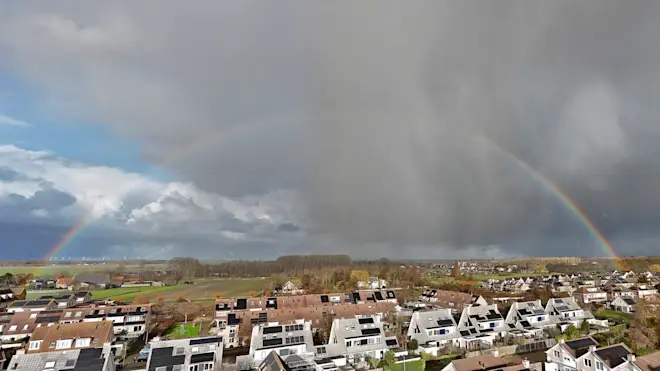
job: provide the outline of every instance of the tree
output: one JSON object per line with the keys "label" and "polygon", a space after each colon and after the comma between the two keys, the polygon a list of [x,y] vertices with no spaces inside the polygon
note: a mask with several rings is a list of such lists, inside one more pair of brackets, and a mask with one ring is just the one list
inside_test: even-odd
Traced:
{"label": "tree", "polygon": [[117,296],[114,300],[116,302],[122,302],[123,298],[121,296]]}
{"label": "tree", "polygon": [[134,298],[134,304],[147,304],[150,302],[148,298],[149,297],[147,297],[143,295],[139,295]]}
{"label": "tree", "polygon": [[456,278],[460,278],[461,276],[461,271],[460,267],[458,263],[455,263],[452,268],[452,277]]}
{"label": "tree", "polygon": [[254,291],[250,291],[249,294],[250,297],[252,297],[256,296],[256,292]]}
{"label": "tree", "polygon": [[418,348],[419,347],[418,342],[416,339],[411,339],[408,343],[408,349],[412,351],[416,351]]}
{"label": "tree", "polygon": [[640,276],[637,281],[637,283],[644,283],[644,284],[648,283],[648,278],[645,276]]}
{"label": "tree", "polygon": [[421,363],[422,361],[421,366],[422,370],[425,370],[426,368],[426,363],[429,358],[431,358],[431,355],[428,353],[422,350],[421,352],[420,350]]}
{"label": "tree", "polygon": [[546,268],[545,264],[539,263],[536,267],[536,272],[540,273],[547,272],[547,268]]}
{"label": "tree", "polygon": [[264,292],[264,296],[269,297],[271,296],[271,291],[269,290],[265,290]]}
{"label": "tree", "polygon": [[371,369],[375,369],[379,367],[378,366],[380,362],[381,361],[376,358],[369,357],[368,362],[370,366]]}
{"label": "tree", "polygon": [[383,355],[383,359],[385,363],[387,366],[391,366],[395,364],[396,360],[396,358],[394,352],[391,350],[389,350]]}
{"label": "tree", "polygon": [[564,332],[564,337],[566,340],[570,340],[578,338],[580,335],[580,331],[573,325],[569,325],[565,331]]}
{"label": "tree", "polygon": [[351,272],[351,279],[355,280],[357,282],[361,281],[365,282],[369,280],[370,276],[368,271],[364,270],[354,270],[352,271]]}
{"label": "tree", "polygon": [[222,293],[219,291],[218,290],[215,294],[215,298],[218,299],[222,297]]}
{"label": "tree", "polygon": [[649,269],[650,271],[655,273],[660,272],[660,264],[653,264],[649,266]]}
{"label": "tree", "polygon": [[584,334],[588,334],[590,331],[590,324],[586,321],[588,320],[583,320],[580,325],[580,332],[582,332]]}
{"label": "tree", "polygon": [[165,298],[161,295],[157,297],[157,301],[162,304],[164,302]]}
{"label": "tree", "polygon": [[239,342],[246,345],[248,344],[251,337],[253,328],[253,324],[250,322],[249,318],[243,318],[243,319],[239,325],[238,334],[239,338]]}
{"label": "tree", "polygon": [[177,302],[181,303],[185,302],[189,302],[188,301],[185,297],[186,296],[180,295],[179,295],[177,299]]}

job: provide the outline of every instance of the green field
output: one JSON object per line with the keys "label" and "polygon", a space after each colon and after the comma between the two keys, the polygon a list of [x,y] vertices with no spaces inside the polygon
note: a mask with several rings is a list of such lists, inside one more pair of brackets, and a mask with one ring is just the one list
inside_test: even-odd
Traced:
{"label": "green field", "polygon": [[390,371],[404,371],[404,363],[405,365],[405,371],[423,371],[424,369],[423,365],[424,361],[422,360],[418,360],[414,361],[411,361],[403,363],[397,364],[392,365],[388,367]]}
{"label": "green field", "polygon": [[501,273],[496,274],[476,274],[471,276],[475,280],[479,280],[481,281],[491,279],[498,279],[498,280],[514,278],[519,278],[534,277],[548,275],[551,273]]}
{"label": "green field", "polygon": [[[82,265],[74,264],[62,264],[38,266],[31,265],[25,266],[0,266],[0,276],[6,273],[17,274],[26,274],[30,273],[38,277],[39,276],[51,277],[62,272],[66,272],[74,275],[78,273],[94,271],[107,271],[115,269],[120,266],[116,263],[112,263],[110,264]],[[122,266],[127,270],[150,269],[162,269],[164,265],[149,265],[145,266],[131,265]]]}
{"label": "green field", "polygon": [[[181,298],[193,301],[214,301],[217,295],[224,297],[247,296],[252,292],[259,293],[270,288],[270,281],[266,279],[255,278],[247,279],[236,279],[204,279],[198,280],[193,284],[182,284],[170,286],[158,287],[126,287],[91,291],[93,299],[105,299],[112,300],[119,299],[125,302],[132,302],[136,296],[146,296],[152,303],[157,302],[160,297],[167,301],[177,300]],[[45,295],[56,295],[52,291],[43,293],[32,291],[27,294],[28,299],[36,299]],[[61,290],[62,294],[68,290]]]}
{"label": "green field", "polygon": [[[164,338],[169,339],[187,338],[200,336],[199,335],[201,327],[201,322],[194,326],[188,322],[187,324],[180,324],[174,325],[167,330],[164,335]],[[183,333],[181,329],[183,325]]]}
{"label": "green field", "polygon": [[595,314],[596,319],[606,319],[613,322],[621,324],[626,324],[631,322],[632,316],[629,314],[610,310],[606,310],[600,309]]}

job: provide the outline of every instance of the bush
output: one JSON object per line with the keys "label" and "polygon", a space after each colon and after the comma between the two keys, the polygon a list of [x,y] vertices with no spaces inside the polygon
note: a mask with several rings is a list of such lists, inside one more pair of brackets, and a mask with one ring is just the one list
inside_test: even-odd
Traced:
{"label": "bush", "polygon": [[147,297],[143,295],[137,295],[134,300],[134,304],[149,304],[150,301],[149,301],[148,297]]}

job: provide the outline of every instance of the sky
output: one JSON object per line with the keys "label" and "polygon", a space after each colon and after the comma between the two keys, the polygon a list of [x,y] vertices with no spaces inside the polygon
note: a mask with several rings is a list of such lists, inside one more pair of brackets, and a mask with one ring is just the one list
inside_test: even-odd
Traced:
{"label": "sky", "polygon": [[270,259],[285,254],[345,253],[357,258],[498,258],[528,256],[602,256],[608,254],[584,224],[536,175],[540,174],[567,195],[621,255],[651,255],[660,253],[660,104],[660,3],[652,0],[614,1],[607,0],[389,1],[195,1],[42,2],[25,0],[0,2],[0,259],[23,259],[95,257],[165,258],[190,255],[203,259]]}

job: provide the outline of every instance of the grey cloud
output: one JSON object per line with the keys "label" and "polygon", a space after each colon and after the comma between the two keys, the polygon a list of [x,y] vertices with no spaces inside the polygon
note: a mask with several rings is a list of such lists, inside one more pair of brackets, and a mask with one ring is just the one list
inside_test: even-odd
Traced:
{"label": "grey cloud", "polygon": [[19,175],[17,172],[10,168],[6,167],[0,167],[0,181],[8,181],[6,182],[13,181],[19,179]]}
{"label": "grey cloud", "polygon": [[[26,218],[34,218],[33,212],[43,211],[45,215],[51,218],[65,208],[72,205],[76,202],[76,198],[69,194],[52,188],[48,188],[38,191],[33,195],[29,197],[15,194],[11,194],[5,198],[0,199],[0,210],[2,215],[2,219],[7,220],[16,220]],[[54,222],[57,223],[56,219]]]}
{"label": "grey cloud", "polygon": [[[147,155],[206,189],[229,195],[257,194],[283,188],[295,188],[301,196],[315,235],[330,236],[339,250],[347,247],[364,256],[376,250],[398,255],[409,254],[413,246],[429,246],[418,251],[441,254],[471,246],[499,246],[497,251],[515,254],[548,254],[548,245],[566,254],[590,238],[574,216],[506,151],[535,168],[562,188],[614,240],[626,240],[621,248],[635,251],[629,240],[636,221],[643,220],[647,232],[658,223],[660,168],[659,126],[660,74],[660,4],[653,1],[507,1],[370,1],[355,3],[327,2],[229,3],[207,2],[191,7],[174,2],[153,12],[153,4],[119,3],[67,6],[59,4],[14,3],[0,7],[0,53],[9,57],[0,66],[46,92],[46,108],[62,116],[109,124],[119,133],[144,142]],[[317,250],[324,247],[321,236],[316,241]],[[79,71],[74,78],[65,71]]]}
{"label": "grey cloud", "polygon": [[292,223],[281,223],[277,228],[278,231],[289,232],[297,232],[301,230],[302,229],[298,226]]}

